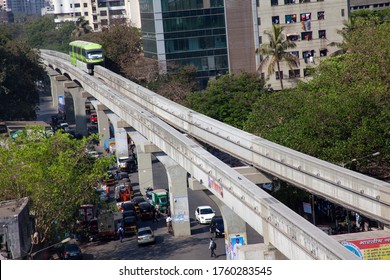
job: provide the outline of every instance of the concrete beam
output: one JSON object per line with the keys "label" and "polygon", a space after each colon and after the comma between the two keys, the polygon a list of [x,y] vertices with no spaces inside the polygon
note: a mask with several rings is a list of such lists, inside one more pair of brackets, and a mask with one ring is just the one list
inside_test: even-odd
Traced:
{"label": "concrete beam", "polygon": [[102,104],[98,104],[97,107],[95,107],[97,111],[106,111],[110,109],[106,106]]}
{"label": "concrete beam", "polygon": [[80,87],[78,84],[72,81],[67,81],[69,82],[64,82],[64,87],[67,88],[75,88]]}
{"label": "concrete beam", "polygon": [[126,123],[126,122],[122,120],[118,120],[117,123],[117,127],[120,128],[126,128],[130,127],[130,125]]}
{"label": "concrete beam", "polygon": [[192,177],[191,177],[189,178],[188,179],[188,184],[190,189],[194,191],[205,190],[206,190],[206,187],[201,184],[196,178]]}
{"label": "concrete beam", "polygon": [[59,76],[55,76],[55,78],[54,78],[57,82],[68,81],[69,80],[66,76],[62,75],[57,75]]}
{"label": "concrete beam", "polygon": [[255,168],[251,166],[244,166],[240,167],[234,167],[235,170],[244,176],[249,180],[255,184],[260,184],[271,183],[272,181],[264,174]]}
{"label": "concrete beam", "polygon": [[88,98],[93,97],[91,94],[85,91],[82,91],[81,93],[81,97],[84,98]]}

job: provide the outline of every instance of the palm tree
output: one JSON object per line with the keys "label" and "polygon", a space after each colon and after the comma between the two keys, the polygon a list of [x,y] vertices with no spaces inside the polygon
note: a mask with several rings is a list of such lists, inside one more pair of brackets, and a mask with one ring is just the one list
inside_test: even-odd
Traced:
{"label": "palm tree", "polygon": [[71,36],[72,38],[76,38],[80,37],[85,34],[89,33],[93,30],[92,29],[89,25],[89,22],[83,17],[79,17],[76,22],[76,28],[72,31]]}
{"label": "palm tree", "polygon": [[264,30],[264,34],[268,36],[269,40],[269,43],[262,44],[256,51],[256,53],[260,54],[263,59],[260,64],[258,70],[259,72],[268,62],[268,77],[275,72],[275,66],[276,64],[282,91],[283,87],[282,75],[280,75],[280,61],[286,61],[290,68],[299,66],[299,61],[298,57],[285,50],[296,47],[296,44],[290,40],[286,39],[283,33],[284,27],[277,24],[273,24],[272,27],[272,31]]}

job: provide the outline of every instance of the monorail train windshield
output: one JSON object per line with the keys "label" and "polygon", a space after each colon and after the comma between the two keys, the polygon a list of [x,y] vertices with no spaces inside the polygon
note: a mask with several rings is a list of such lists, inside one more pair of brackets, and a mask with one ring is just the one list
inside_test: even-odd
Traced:
{"label": "monorail train windshield", "polygon": [[86,55],[88,59],[98,59],[103,58],[103,52],[99,50],[94,50],[96,51],[87,51]]}

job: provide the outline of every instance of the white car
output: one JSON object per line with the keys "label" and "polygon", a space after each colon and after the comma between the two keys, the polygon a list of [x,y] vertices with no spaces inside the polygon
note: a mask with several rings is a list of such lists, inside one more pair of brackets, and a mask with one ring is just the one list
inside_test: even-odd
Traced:
{"label": "white car", "polygon": [[195,213],[195,218],[197,222],[198,223],[202,224],[206,224],[210,223],[212,219],[215,215],[215,211],[209,206],[200,206],[196,208]]}

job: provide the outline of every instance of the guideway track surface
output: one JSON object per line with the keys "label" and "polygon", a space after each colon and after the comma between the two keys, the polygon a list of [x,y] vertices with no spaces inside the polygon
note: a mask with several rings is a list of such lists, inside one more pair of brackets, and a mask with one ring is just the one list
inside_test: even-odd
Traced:
{"label": "guideway track surface", "polygon": [[211,145],[247,163],[292,184],[345,207],[356,211],[363,215],[390,225],[390,184],[341,167],[282,146],[220,122],[175,103],[112,72],[102,67],[96,67],[95,76],[103,80],[111,87],[124,94],[140,105],[181,131],[195,138]]}
{"label": "guideway track surface", "polygon": [[[330,237],[259,188],[237,172],[210,154],[201,147],[169,125],[137,104],[128,96],[118,92],[105,84],[98,78],[85,74],[80,70],[70,65],[70,63],[44,53],[40,54],[46,65],[56,69],[61,69],[61,73],[69,76],[72,80],[76,80],[83,88],[143,135],[170,156],[196,178],[206,183],[209,178],[219,182],[224,191],[222,200],[249,224],[253,228],[263,235],[267,240],[287,257],[291,259],[357,259],[354,255]],[[210,189],[217,196],[221,195],[214,190]]]}

